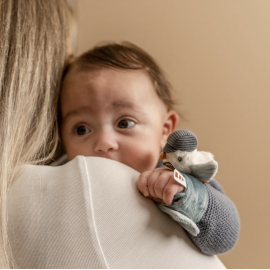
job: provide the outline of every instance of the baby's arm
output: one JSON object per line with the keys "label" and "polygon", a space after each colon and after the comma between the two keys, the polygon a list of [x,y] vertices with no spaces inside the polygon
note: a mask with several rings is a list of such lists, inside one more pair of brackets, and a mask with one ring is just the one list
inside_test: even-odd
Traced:
{"label": "baby's arm", "polygon": [[[206,206],[201,205],[196,211],[193,203],[188,204],[189,200],[188,195],[184,198],[174,202],[173,199],[177,197],[177,193],[184,192],[184,187],[173,179],[173,172],[167,169],[160,169],[162,168],[146,172],[140,175],[138,182],[138,187],[142,194],[175,211],[183,212],[193,214],[195,210],[196,216],[200,218],[195,221],[197,226],[200,230],[200,233],[196,236],[189,235],[192,240],[199,249],[205,254],[212,255],[226,252],[234,246],[237,240],[239,232],[239,215],[234,205],[229,198],[225,196],[221,188],[217,182],[213,180],[208,184],[199,186],[202,188],[201,193],[206,193],[208,198]],[[192,176],[184,175],[188,181],[197,181]]]}

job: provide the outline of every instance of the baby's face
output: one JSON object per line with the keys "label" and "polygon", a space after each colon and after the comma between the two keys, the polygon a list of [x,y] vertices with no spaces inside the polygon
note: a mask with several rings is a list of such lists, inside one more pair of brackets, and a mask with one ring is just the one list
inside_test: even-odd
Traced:
{"label": "baby's face", "polygon": [[152,82],[146,73],[140,70],[132,71],[119,71],[108,69],[102,69],[94,71],[81,71],[75,69],[71,71],[64,80],[61,95],[61,134],[62,140],[70,161],[78,155],[102,157],[112,159],[125,164],[140,172],[146,171],[155,168],[158,160],[160,150],[166,142],[168,130],[166,122],[168,112],[165,106],[156,93]]}

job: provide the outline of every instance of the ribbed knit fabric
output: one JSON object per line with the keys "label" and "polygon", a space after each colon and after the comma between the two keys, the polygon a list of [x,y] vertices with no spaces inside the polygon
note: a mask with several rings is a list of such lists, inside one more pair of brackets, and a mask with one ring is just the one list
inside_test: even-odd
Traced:
{"label": "ribbed knit fabric", "polygon": [[206,187],[208,192],[209,198],[208,208],[200,221],[195,224],[199,227],[200,231],[199,235],[195,237],[189,235],[191,239],[194,243],[204,254],[211,255],[223,253],[231,249],[235,245],[238,238],[240,227],[240,222],[239,215],[235,206],[231,200],[225,195],[216,189],[221,189],[220,185],[213,179]]}
{"label": "ribbed knit fabric", "polygon": [[195,134],[188,130],[178,130],[170,134],[167,140],[167,143],[163,149],[163,151],[169,153],[169,152],[173,152],[177,150],[185,151],[190,152],[194,151],[197,147],[197,139]]}

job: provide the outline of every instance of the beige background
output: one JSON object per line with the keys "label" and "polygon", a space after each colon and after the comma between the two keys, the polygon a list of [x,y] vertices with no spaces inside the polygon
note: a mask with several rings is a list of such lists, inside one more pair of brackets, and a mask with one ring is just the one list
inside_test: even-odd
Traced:
{"label": "beige background", "polygon": [[270,215],[269,206],[270,180],[269,176],[270,158],[269,152],[270,144],[269,106],[270,100],[270,0],[265,0],[108,0],[72,0],[78,23],[78,54],[103,41],[130,41],[140,46],[153,55],[166,72],[175,90],[179,103],[179,108],[186,119],[180,121],[179,128],[193,130],[199,138],[199,150],[212,151],[220,165],[217,179],[223,186],[227,194],[236,204],[241,216],[241,232],[239,241],[234,249],[220,258],[228,268],[270,268],[270,231]]}

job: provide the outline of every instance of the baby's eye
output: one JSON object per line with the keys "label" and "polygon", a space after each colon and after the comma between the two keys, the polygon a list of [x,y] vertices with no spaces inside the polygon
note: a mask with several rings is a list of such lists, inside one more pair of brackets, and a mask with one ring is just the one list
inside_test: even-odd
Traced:
{"label": "baby's eye", "polygon": [[84,135],[90,132],[90,129],[85,126],[81,125],[82,126],[78,126],[76,129],[76,133],[79,135]]}
{"label": "baby's eye", "polygon": [[135,124],[135,122],[129,119],[124,119],[120,121],[119,121],[117,125],[118,128],[123,129],[127,129],[133,127]]}

